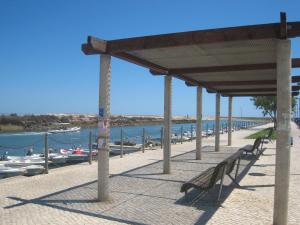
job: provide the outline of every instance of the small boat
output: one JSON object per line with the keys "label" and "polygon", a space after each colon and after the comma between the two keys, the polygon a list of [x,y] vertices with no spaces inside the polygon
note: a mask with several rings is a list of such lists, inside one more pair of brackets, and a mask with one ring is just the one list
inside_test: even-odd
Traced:
{"label": "small boat", "polygon": [[43,166],[39,165],[32,165],[28,166],[22,168],[25,170],[24,176],[32,176],[40,174],[42,174],[44,171],[45,170]]}
{"label": "small boat", "polygon": [[56,153],[52,153],[49,155],[49,159],[52,163],[57,164],[62,164],[66,163],[68,156],[66,155],[64,155]]}
{"label": "small boat", "polygon": [[89,156],[86,154],[72,154],[68,155],[68,156],[66,160],[66,162],[74,163],[75,162],[79,162],[88,161]]}
{"label": "small boat", "polygon": [[0,165],[0,179],[3,178],[11,177],[16,176],[22,175],[25,174],[25,169],[21,168],[14,168],[2,165]]}
{"label": "small boat", "polygon": [[81,129],[81,127],[73,127],[69,128],[66,128],[54,130],[50,130],[47,132],[53,134],[57,133],[61,133],[74,132],[79,132]]}
{"label": "small boat", "polygon": [[[142,145],[140,144],[139,144],[135,146],[123,146],[123,153],[126,154],[132,153],[138,151],[140,151],[142,149]],[[120,155],[121,153],[121,146],[119,145],[110,144],[110,154],[113,155]]]}
{"label": "small boat", "polygon": [[40,155],[34,155],[30,156],[26,156],[22,157],[14,156],[10,156],[8,157],[8,161],[5,162],[5,166],[12,167],[23,167],[33,165],[44,165],[45,163],[45,162],[44,158],[39,156]]}
{"label": "small boat", "polygon": [[[74,149],[61,149],[60,152],[62,155],[66,156],[66,162],[74,163],[75,162],[80,162],[87,161],[89,157],[88,151],[83,149],[79,147],[78,147]],[[94,151],[94,154],[96,154],[96,151]]]}

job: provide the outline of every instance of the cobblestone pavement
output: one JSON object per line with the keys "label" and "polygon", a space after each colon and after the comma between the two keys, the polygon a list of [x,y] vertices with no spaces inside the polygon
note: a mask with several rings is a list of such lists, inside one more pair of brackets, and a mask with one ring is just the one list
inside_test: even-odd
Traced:
{"label": "cobblestone pavement", "polygon": [[[208,225],[217,224],[222,224],[226,225],[239,224],[251,224],[255,225],[262,224],[272,224],[273,214],[273,207],[275,172],[275,143],[270,143],[265,153],[251,168],[247,176],[242,180],[240,184],[243,188],[239,189],[234,189],[230,196],[226,200],[223,204],[223,207],[219,209],[209,221]],[[294,144],[291,150],[290,190],[289,191],[289,204],[288,225],[300,225],[300,197],[299,193],[300,179],[300,166],[299,162],[300,158],[300,130],[292,123],[292,135],[294,140]]]}
{"label": "cobblestone pavement", "polygon": [[[242,204],[248,204],[249,195],[255,195],[257,187],[252,187],[255,191],[236,189],[234,185],[229,185],[230,181],[226,178],[224,190],[222,196],[222,205],[215,204],[215,200],[217,188],[200,199],[196,198],[200,193],[194,190],[186,197],[179,192],[181,184],[195,175],[209,167],[214,165],[238,149],[234,147],[223,147],[220,153],[213,152],[213,137],[204,141],[203,160],[199,161],[194,160],[195,155],[193,151],[195,143],[193,142],[172,146],[172,174],[168,175],[162,174],[161,150],[150,150],[145,153],[140,152],[128,155],[121,159],[116,157],[110,160],[112,178],[110,180],[111,191],[111,201],[103,203],[95,202],[96,188],[97,165],[82,164],[51,170],[50,174],[37,176],[29,178],[23,177],[13,178],[0,181],[0,224],[6,225],[19,224],[23,225],[32,224],[53,224],[124,224],[203,224],[207,222],[214,224],[225,224],[225,220],[230,224],[230,220],[239,223],[238,217],[244,213],[247,217],[248,213],[235,206],[234,201],[238,201]],[[252,128],[251,131],[234,132],[234,145],[239,146],[253,141],[243,139],[246,135],[262,128]],[[252,165],[251,170],[254,174],[256,170],[268,168],[267,164],[272,164],[274,150],[270,149],[258,162],[266,161],[263,166]],[[268,214],[267,210],[261,210],[260,204],[266,205],[263,198],[254,200],[250,212],[259,210],[264,217]],[[239,178],[243,179],[249,168],[250,160],[243,160]],[[250,179],[258,179],[262,177],[248,175],[242,181],[242,185],[250,186],[254,184]],[[229,203],[237,209],[234,214],[237,219],[231,220],[232,212],[227,212]],[[231,200],[239,191],[247,192],[248,196],[243,196],[246,200],[235,198]],[[221,135],[221,144],[225,145],[227,136]],[[295,222],[299,221],[294,215]],[[295,216],[299,210],[295,209]],[[269,202],[273,199],[267,198]],[[260,183],[264,184],[265,180]]]}

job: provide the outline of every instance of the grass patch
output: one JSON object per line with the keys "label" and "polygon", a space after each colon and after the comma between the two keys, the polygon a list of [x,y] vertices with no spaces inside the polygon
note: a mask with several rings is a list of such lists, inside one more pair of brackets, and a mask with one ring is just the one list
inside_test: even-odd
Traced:
{"label": "grass patch", "polygon": [[[260,137],[262,138],[268,135],[270,131],[270,129],[274,129],[272,128],[267,128],[265,129],[250,135],[247,137],[245,138],[250,139],[255,139]],[[273,132],[272,136],[272,140],[275,140],[277,135],[276,136],[276,132]]]}
{"label": "grass patch", "polygon": [[22,131],[24,130],[22,126],[7,124],[9,125],[0,125],[0,132],[9,132],[18,131]]}

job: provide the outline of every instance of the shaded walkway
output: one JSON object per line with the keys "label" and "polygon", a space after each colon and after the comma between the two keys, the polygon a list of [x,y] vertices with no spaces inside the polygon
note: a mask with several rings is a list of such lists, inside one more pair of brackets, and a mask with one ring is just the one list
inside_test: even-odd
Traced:
{"label": "shaded walkway", "polygon": [[[63,212],[72,212],[73,220],[77,218],[74,214],[83,214],[90,217],[106,219],[112,222],[118,222],[130,224],[193,224],[197,223],[201,224],[206,223],[221,205],[216,203],[217,187],[204,196],[198,191],[191,191],[186,197],[179,192],[181,184],[210,167],[215,165],[237,150],[237,148],[224,148],[219,152],[214,152],[214,147],[206,147],[203,151],[203,160],[199,161],[194,160],[195,152],[193,151],[181,154],[172,158],[172,174],[167,175],[161,173],[162,161],[157,162],[144,166],[119,174],[112,176],[110,182],[112,193],[112,197],[110,202],[96,202],[95,199],[98,184],[94,181],[60,191],[37,198],[31,199],[24,199],[13,196],[6,196],[17,203],[5,207],[5,210],[11,210],[20,209],[26,205],[31,204],[37,206],[43,206],[43,208],[53,208]],[[225,184],[221,198],[221,202],[225,200],[236,186],[226,177]],[[254,162],[250,160],[242,160],[238,179],[242,179]],[[27,212],[25,216],[32,217],[36,217],[36,213],[30,215],[31,212]],[[37,219],[37,222],[43,223]]]}

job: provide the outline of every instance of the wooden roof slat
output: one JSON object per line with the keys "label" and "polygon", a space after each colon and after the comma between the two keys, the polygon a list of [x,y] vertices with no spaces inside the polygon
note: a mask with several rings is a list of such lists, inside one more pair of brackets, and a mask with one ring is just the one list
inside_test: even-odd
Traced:
{"label": "wooden roof slat", "polygon": [[276,63],[263,63],[261,64],[253,64],[235,65],[217,66],[209,67],[205,67],[187,68],[171,69],[169,70],[169,74],[185,74],[194,73],[192,74],[201,73],[220,72],[237,71],[254,70],[258,70],[275,69],[276,67]]}
{"label": "wooden roof slat", "polygon": [[[278,89],[276,88],[259,88],[251,89],[247,89],[243,88],[245,89],[227,89],[219,90],[219,92],[224,93],[242,92],[264,92],[275,91]],[[293,86],[291,87],[292,91],[296,91],[300,90],[300,86]]]}
{"label": "wooden roof slat", "polygon": [[293,83],[300,82],[300,76],[292,76],[292,81]]}
{"label": "wooden roof slat", "polygon": [[[233,65],[220,66],[206,67],[186,68],[169,69],[169,74],[185,74],[194,73],[192,74],[201,73],[220,72],[238,71],[253,70],[259,70],[276,69],[276,63],[263,63],[259,64],[253,64]],[[292,62],[292,67],[295,68],[300,67],[300,58],[293,58],[291,64]]]}
{"label": "wooden roof slat", "polygon": [[[275,80],[250,80],[246,81],[214,81],[202,82],[200,83],[204,86],[207,85],[211,87],[220,86],[235,86],[233,85],[239,86],[258,85],[270,85],[275,84],[278,82]],[[295,83],[300,82],[300,76],[292,76],[292,83]],[[192,84],[187,82],[186,85],[189,86],[195,86]]]}
{"label": "wooden roof slat", "polygon": [[[171,47],[201,44],[217,43],[218,42],[234,41],[249,40],[264,39],[281,38],[281,23],[272,23],[268,24],[265,24],[224,28],[203,30],[201,30],[157,35],[138,37],[123,39],[114,40],[108,41],[108,47],[107,51],[110,53],[121,52],[150,49]],[[300,22],[290,22],[286,24],[287,30],[287,37],[293,37],[300,36]]]}
{"label": "wooden roof slat", "polygon": [[127,53],[123,53],[123,52],[121,53],[117,53],[113,54],[113,56],[133,63],[150,69],[151,70],[158,72],[156,73],[164,74],[168,73],[168,70],[165,68],[161,66],[155,64],[143,59],[137,57]]}
{"label": "wooden roof slat", "polygon": [[[256,93],[240,94],[242,93],[236,94],[222,94],[223,97],[230,97],[228,96],[235,97],[248,97],[263,96],[275,96],[278,94],[275,92],[273,93]],[[299,92],[297,91],[295,92],[291,92],[291,95],[294,96],[298,96],[299,94]]]}

